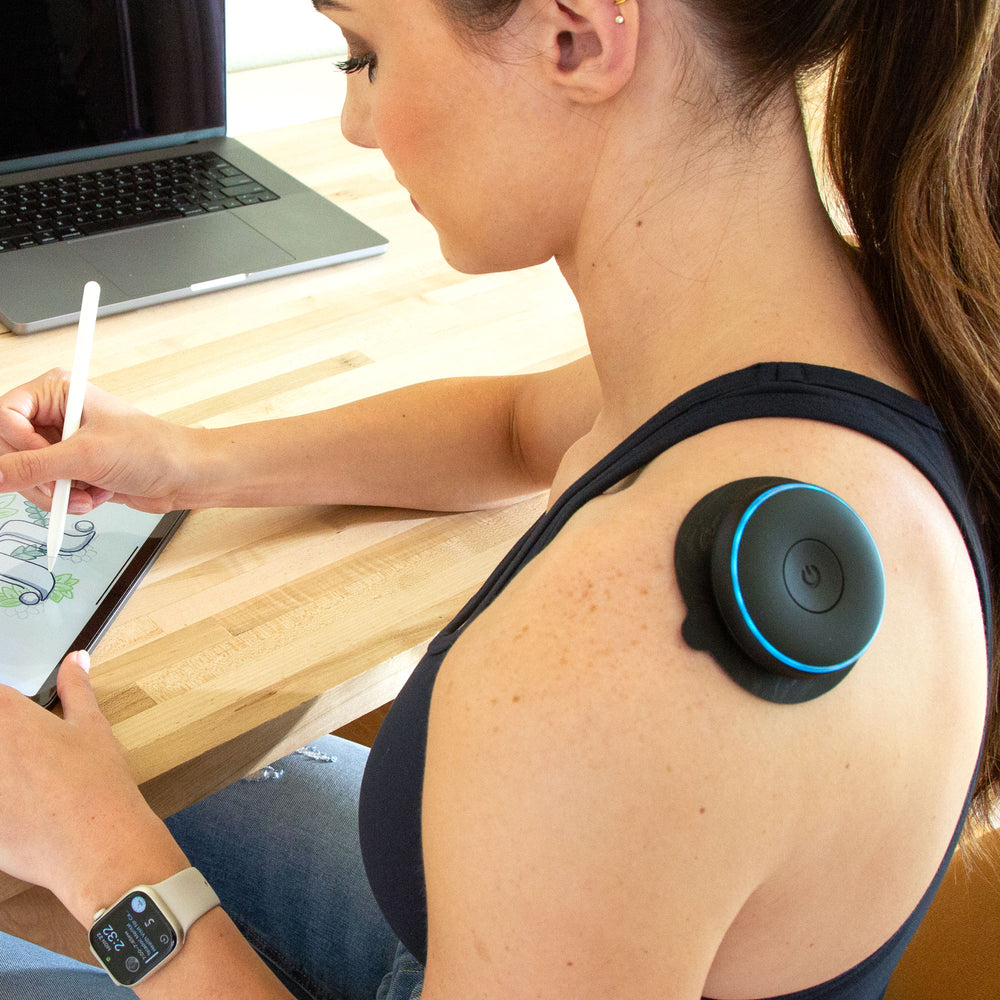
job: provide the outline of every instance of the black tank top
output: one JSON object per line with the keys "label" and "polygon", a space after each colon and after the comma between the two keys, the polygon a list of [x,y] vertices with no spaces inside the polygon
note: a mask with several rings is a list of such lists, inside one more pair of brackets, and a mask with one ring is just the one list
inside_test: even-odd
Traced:
{"label": "black tank top", "polygon": [[[426,961],[427,918],[421,834],[421,807],[428,720],[433,686],[443,659],[464,628],[487,606],[521,568],[546,545],[584,504],[609,490],[675,444],[702,431],[724,423],[760,417],[806,418],[854,429],[895,449],[925,475],[947,504],[964,537],[978,580],[987,639],[991,636],[989,589],[982,549],[961,476],[938,420],[925,405],[885,385],[847,371],[801,364],[769,362],[711,380],[671,402],[568,488],[525,534],[454,620],[433,640],[383,722],[369,758],[362,785],[359,823],[364,864],[373,890],[384,915],[405,946],[422,962]],[[972,792],[971,784],[963,816],[933,883],[913,913],[891,939],[865,961],[827,983],[788,995],[796,1000],[880,1000],[892,972],[936,892],[961,833]]]}

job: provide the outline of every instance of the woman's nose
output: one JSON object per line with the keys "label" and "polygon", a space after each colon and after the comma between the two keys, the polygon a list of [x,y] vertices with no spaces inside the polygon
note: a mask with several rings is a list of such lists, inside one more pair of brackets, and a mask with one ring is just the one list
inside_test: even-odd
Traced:
{"label": "woman's nose", "polygon": [[372,124],[369,102],[362,97],[356,96],[350,92],[357,89],[349,83],[347,96],[341,114],[341,129],[344,136],[349,142],[360,147],[377,149],[378,145]]}

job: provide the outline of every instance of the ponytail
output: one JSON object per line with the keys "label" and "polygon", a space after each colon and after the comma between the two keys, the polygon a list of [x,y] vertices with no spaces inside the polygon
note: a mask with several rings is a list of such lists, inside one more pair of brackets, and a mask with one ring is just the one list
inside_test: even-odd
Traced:
{"label": "ponytail", "polygon": [[717,48],[737,71],[742,113],[751,120],[791,78],[804,83],[817,70],[830,69],[825,125],[828,166],[858,244],[857,265],[909,371],[943,424],[963,469],[983,542],[991,581],[994,653],[985,751],[974,794],[973,819],[986,823],[1000,796],[1000,525],[1000,127],[1000,73],[999,4],[994,0],[824,0],[685,0]]}
{"label": "ponytail", "polygon": [[986,824],[1000,794],[1000,585],[1000,165],[999,6],[991,0],[958,0],[945,4],[896,1],[864,3],[848,41],[836,57],[828,97],[826,132],[828,159],[858,241],[860,271],[918,385],[945,428],[963,466],[984,545],[992,585],[994,658],[985,751],[974,795],[974,819]]}

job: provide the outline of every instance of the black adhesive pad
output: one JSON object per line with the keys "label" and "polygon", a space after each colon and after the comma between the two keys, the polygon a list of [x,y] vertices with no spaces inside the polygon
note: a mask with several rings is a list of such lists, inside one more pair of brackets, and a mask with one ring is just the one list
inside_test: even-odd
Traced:
{"label": "black adhesive pad", "polygon": [[713,491],[699,501],[684,519],[678,533],[674,556],[676,576],[688,613],[681,630],[685,642],[695,650],[707,652],[737,684],[758,697],[777,704],[796,704],[811,700],[833,689],[848,675],[851,666],[829,674],[805,674],[795,677],[783,676],[769,672],[752,660],[733,639],[718,609],[713,588],[711,567],[713,544],[723,519],[737,506],[746,506],[766,489],[793,481],[774,477],[761,477],[734,482]]}

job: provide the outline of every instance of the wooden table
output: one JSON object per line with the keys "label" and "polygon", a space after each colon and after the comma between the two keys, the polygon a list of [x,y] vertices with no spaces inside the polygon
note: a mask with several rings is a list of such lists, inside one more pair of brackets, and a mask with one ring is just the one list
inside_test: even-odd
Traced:
{"label": "wooden table", "polygon": [[[150,803],[164,816],[393,698],[428,638],[447,621],[541,509],[540,498],[499,510],[451,515],[346,507],[198,511],[190,516],[98,648],[92,674],[94,687]],[[390,238],[385,256],[167,304],[99,321],[91,371],[92,381],[156,414],[187,424],[218,426],[314,410],[427,378],[459,373],[492,374],[551,367],[581,355],[585,342],[574,302],[552,264],[511,274],[470,277],[453,272],[442,260],[432,228],[416,213],[379,152],[354,149],[342,139],[336,118],[253,135],[246,142]],[[23,337],[0,333],[4,389],[58,364],[70,365],[75,329],[69,328]],[[0,879],[0,899],[10,898],[24,886]]]}

